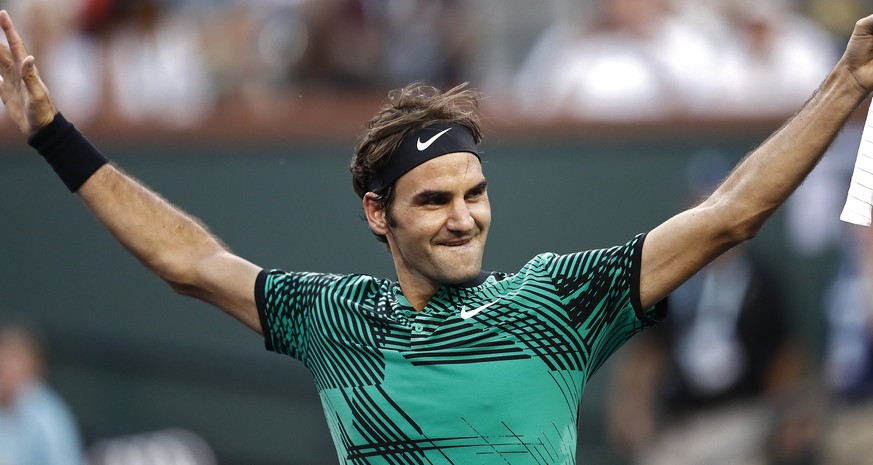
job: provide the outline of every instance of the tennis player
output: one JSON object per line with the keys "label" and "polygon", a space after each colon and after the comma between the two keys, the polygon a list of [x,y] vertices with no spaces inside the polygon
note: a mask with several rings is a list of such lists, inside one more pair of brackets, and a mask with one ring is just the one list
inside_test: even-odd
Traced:
{"label": "tennis player", "polygon": [[474,92],[459,86],[444,93],[415,84],[390,94],[388,103],[369,122],[351,163],[353,182],[372,232],[390,247],[397,278],[265,270],[233,254],[200,223],[107,161],[57,110],[7,12],[0,12],[0,23],[10,46],[0,49],[0,94],[14,122],[72,192],[76,192],[101,223],[140,261],[178,292],[213,304],[264,336],[267,348],[299,359],[312,372],[341,464],[574,464],[578,410],[587,379],[627,338],[661,318],[667,294],[721,253],[753,236],[813,168],[837,132],[873,87],[873,16],[859,21],[843,57],[802,109],[736,168],[704,202],[615,247],[565,255],[539,254],[513,273],[482,273],[481,264],[491,218],[490,200],[478,148],[481,138]]}

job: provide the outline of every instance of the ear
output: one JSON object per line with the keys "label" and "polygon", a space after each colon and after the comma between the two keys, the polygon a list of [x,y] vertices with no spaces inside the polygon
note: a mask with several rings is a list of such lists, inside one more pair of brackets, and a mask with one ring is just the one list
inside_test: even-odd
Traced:
{"label": "ear", "polygon": [[363,207],[369,227],[373,232],[379,235],[388,235],[389,229],[386,211],[383,207],[382,203],[377,200],[378,195],[372,192],[367,192],[362,199]]}

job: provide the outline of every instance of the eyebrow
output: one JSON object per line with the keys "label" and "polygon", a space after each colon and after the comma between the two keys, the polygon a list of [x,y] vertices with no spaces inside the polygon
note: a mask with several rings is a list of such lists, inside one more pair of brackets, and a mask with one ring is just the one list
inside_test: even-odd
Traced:
{"label": "eyebrow", "polygon": [[481,193],[487,191],[488,181],[484,180],[479,183],[473,187],[467,190],[466,194],[477,193]]}
{"label": "eyebrow", "polygon": [[[418,205],[423,205],[434,202],[444,201],[451,195],[448,191],[434,190],[425,190],[413,196],[412,203]],[[488,183],[487,180],[484,180],[469,189],[465,193],[465,195],[474,194],[479,194],[486,191]]]}

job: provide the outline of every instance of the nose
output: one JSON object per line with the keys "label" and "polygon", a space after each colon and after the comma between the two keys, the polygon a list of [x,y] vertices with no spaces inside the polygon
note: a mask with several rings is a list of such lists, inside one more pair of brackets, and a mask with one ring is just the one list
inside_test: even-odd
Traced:
{"label": "nose", "polygon": [[447,229],[454,232],[466,233],[474,229],[476,224],[469,206],[463,199],[459,199],[452,202],[449,207],[450,208],[449,215],[447,222]]}

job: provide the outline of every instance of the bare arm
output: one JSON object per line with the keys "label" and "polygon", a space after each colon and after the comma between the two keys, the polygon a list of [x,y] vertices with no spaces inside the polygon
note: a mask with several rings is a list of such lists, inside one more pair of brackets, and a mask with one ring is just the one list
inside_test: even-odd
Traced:
{"label": "bare arm", "polygon": [[643,306],[649,306],[662,299],[696,272],[720,254],[737,244],[755,236],[765,221],[796,189],[815,166],[846,121],[873,88],[873,15],[859,21],[844,55],[819,89],[800,111],[760,146],[743,160],[711,196],[699,205],[672,217],[649,233],[643,247],[640,293]]}
{"label": "bare arm", "polygon": [[[261,332],[254,296],[255,281],[260,268],[232,254],[200,223],[109,163],[96,170],[76,191],[88,207],[118,241],[148,268],[171,285],[176,292],[198,298],[215,305],[256,331]],[[0,47],[0,95],[12,119],[26,136],[32,136],[51,123],[57,114],[47,89],[39,77],[33,57],[29,56],[7,13],[1,11],[0,23],[10,45]]]}
{"label": "bare arm", "polygon": [[255,280],[261,268],[234,255],[200,223],[112,165],[107,164],[101,168],[79,189],[78,194],[95,216],[117,240],[149,269],[163,279],[178,293],[194,297],[215,305],[256,331],[262,332],[254,299]]}

